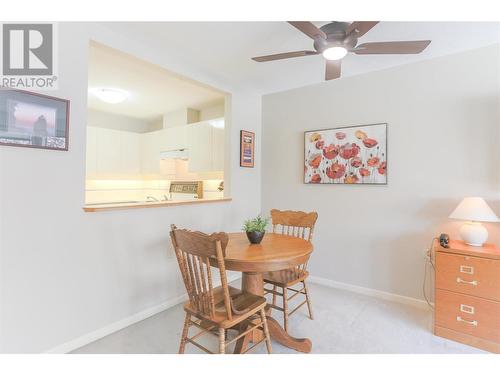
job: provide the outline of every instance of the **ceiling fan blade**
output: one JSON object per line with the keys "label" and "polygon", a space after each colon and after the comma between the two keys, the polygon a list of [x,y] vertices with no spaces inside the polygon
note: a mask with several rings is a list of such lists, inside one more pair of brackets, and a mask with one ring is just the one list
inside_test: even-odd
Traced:
{"label": "ceiling fan blade", "polygon": [[258,62],[264,62],[283,59],[313,55],[317,55],[319,53],[315,51],[309,51],[303,50],[305,51],[299,51],[283,53],[254,57],[251,59]]}
{"label": "ceiling fan blade", "polygon": [[313,24],[311,22],[305,21],[288,21],[289,25],[290,24],[308,36],[313,39],[317,38],[318,36],[326,40],[327,36],[327,35]]}
{"label": "ceiling fan blade", "polygon": [[337,60],[326,60],[325,80],[330,80],[338,78],[341,76],[341,59]]}
{"label": "ceiling fan blade", "polygon": [[385,42],[381,42],[365,43],[360,45],[355,48],[352,52],[359,55],[366,54],[417,54],[422,52],[431,42],[430,40],[422,40],[418,41],[405,41]]}
{"label": "ceiling fan blade", "polygon": [[367,33],[370,30],[376,25],[380,22],[378,21],[354,21],[346,30],[346,35],[348,35],[354,32],[356,32],[356,37],[360,37]]}

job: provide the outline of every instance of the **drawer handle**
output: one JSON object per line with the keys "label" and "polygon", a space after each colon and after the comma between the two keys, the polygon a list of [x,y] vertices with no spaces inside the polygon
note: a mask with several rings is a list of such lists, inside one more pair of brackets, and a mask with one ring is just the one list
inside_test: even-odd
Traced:
{"label": "drawer handle", "polygon": [[465,305],[466,304],[461,304],[460,306],[460,310],[461,312],[473,315],[475,310],[473,306]]}
{"label": "drawer handle", "polygon": [[475,286],[479,285],[477,284],[479,283],[475,280],[471,281],[464,280],[459,277],[457,277],[456,282],[458,283],[462,283],[469,284]]}
{"label": "drawer handle", "polygon": [[470,274],[474,274],[474,267],[470,266],[461,265],[460,267],[460,271],[461,273]]}
{"label": "drawer handle", "polygon": [[463,319],[459,316],[457,316],[456,319],[457,321],[466,323],[471,325],[476,326],[478,325],[478,322],[476,320],[470,321]]}

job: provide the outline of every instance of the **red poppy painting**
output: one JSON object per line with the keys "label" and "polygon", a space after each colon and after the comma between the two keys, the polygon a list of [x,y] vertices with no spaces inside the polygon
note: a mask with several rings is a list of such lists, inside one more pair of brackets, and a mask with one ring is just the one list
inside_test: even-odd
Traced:
{"label": "red poppy painting", "polygon": [[309,184],[387,184],[387,123],[320,130],[306,131],[304,139],[305,144],[304,171],[304,183]]}

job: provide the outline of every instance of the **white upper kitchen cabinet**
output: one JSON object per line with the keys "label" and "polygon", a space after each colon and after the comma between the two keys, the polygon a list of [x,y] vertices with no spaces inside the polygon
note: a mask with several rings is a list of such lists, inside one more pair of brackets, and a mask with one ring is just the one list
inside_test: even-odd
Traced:
{"label": "white upper kitchen cabinet", "polygon": [[162,142],[162,130],[141,134],[141,170],[142,174],[149,175],[156,175],[160,173],[160,153],[162,150],[161,144]]}
{"label": "white upper kitchen cabinet", "polygon": [[224,171],[224,157],[225,139],[225,135],[224,128],[213,128],[212,132],[213,148],[212,152],[213,154],[213,171]]}
{"label": "white upper kitchen cabinet", "polygon": [[188,129],[187,134],[187,139],[189,158],[188,168],[190,172],[203,172],[212,171],[213,163],[213,142],[212,138],[213,128],[207,121],[198,123],[187,125]]}
{"label": "white upper kitchen cabinet", "polygon": [[115,175],[120,173],[121,163],[121,131],[104,128],[97,128],[97,175]]}
{"label": "white upper kitchen cabinet", "polygon": [[140,175],[161,176],[160,155],[162,151],[178,150],[187,148],[189,155],[188,171],[197,173],[206,172],[218,172],[224,170],[224,129],[220,127],[214,127],[211,121],[197,123],[169,128],[146,133],[138,133],[91,126],[87,127],[86,173],[88,178],[126,178]]}
{"label": "white upper kitchen cabinet", "polygon": [[140,134],[132,132],[89,126],[87,130],[86,171],[87,177],[94,178],[98,178],[119,177],[137,175],[141,174],[141,151]]}
{"label": "white upper kitchen cabinet", "polygon": [[224,128],[214,127],[211,121],[207,121],[188,125],[187,141],[189,156],[189,162],[188,166],[190,172],[207,172],[224,171]]}
{"label": "white upper kitchen cabinet", "polygon": [[97,176],[97,128],[93,127],[87,127],[87,132],[86,155],[86,173],[87,177]]}
{"label": "white upper kitchen cabinet", "polygon": [[141,141],[140,134],[132,132],[122,131],[120,135],[121,139],[120,148],[121,146],[120,155],[120,162],[119,173],[126,175],[141,175]]}
{"label": "white upper kitchen cabinet", "polygon": [[160,131],[161,143],[161,151],[168,151],[175,150],[184,149],[188,147],[187,142],[187,134],[188,130],[186,125],[181,126],[166,128]]}

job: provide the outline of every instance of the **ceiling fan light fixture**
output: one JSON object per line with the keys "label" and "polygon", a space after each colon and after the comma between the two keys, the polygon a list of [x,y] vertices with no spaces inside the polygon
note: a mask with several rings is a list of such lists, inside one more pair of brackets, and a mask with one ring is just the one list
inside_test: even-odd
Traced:
{"label": "ceiling fan light fixture", "polygon": [[392,41],[382,42],[373,42],[358,44],[359,38],[363,36],[379,23],[379,21],[355,21],[351,23],[334,21],[324,25],[319,28],[311,22],[307,21],[288,21],[288,23],[313,40],[313,46],[314,50],[305,50],[280,53],[262,56],[252,57],[252,61],[263,62],[293,58],[317,55],[322,54],[325,60],[325,80],[329,80],[336,79],[341,77],[341,70],[342,60],[348,53],[352,53],[356,55],[397,55],[420,54],[431,42],[431,40]]}
{"label": "ceiling fan light fixture", "polygon": [[333,47],[332,47],[325,49],[322,53],[323,57],[328,60],[339,60],[346,56],[348,52],[346,48],[337,46]]}

